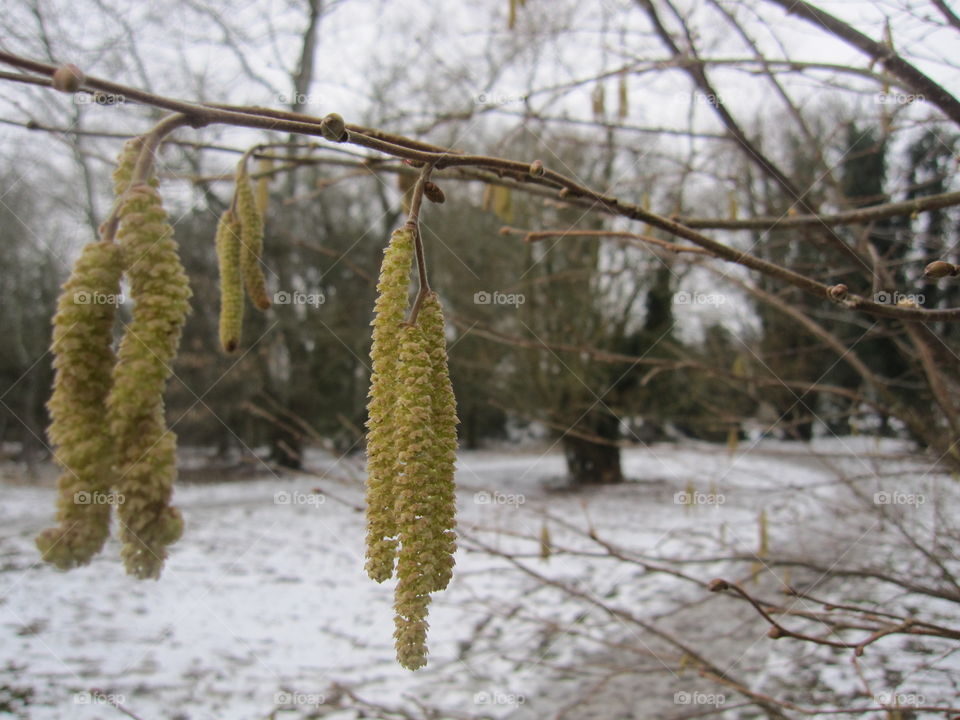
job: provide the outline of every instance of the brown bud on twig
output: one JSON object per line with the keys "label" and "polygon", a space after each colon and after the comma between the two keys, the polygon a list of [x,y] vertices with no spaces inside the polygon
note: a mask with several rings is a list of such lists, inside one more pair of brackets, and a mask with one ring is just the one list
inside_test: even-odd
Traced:
{"label": "brown bud on twig", "polygon": [[710,581],[708,585],[708,589],[712,592],[719,592],[724,591],[729,589],[729,583],[725,580],[721,578],[717,578]]}
{"label": "brown bud on twig", "polygon": [[445,195],[438,185],[431,181],[424,182],[423,188],[425,197],[433,203],[441,204],[445,202]]}
{"label": "brown bud on twig", "polygon": [[528,171],[531,176],[538,177],[542,176],[545,172],[543,164],[539,159],[532,161],[529,167]]}
{"label": "brown bud on twig", "polygon": [[784,637],[784,633],[779,627],[775,626],[771,626],[767,634],[769,638],[774,639]]}
{"label": "brown bud on twig", "polygon": [[64,64],[57,68],[52,77],[52,83],[54,88],[59,91],[66,93],[74,93],[78,91],[84,82],[85,77],[83,72],[74,64]]}
{"label": "brown bud on twig", "polygon": [[848,288],[845,284],[841,283],[832,286],[828,289],[828,293],[831,299],[838,301],[844,300],[848,293]]}
{"label": "brown bud on twig", "polygon": [[330,113],[324,117],[321,123],[321,132],[324,138],[333,142],[342,142],[346,140],[347,136],[344,119],[338,113]]}
{"label": "brown bud on twig", "polygon": [[924,271],[924,276],[931,279],[939,279],[950,276],[957,276],[960,272],[960,266],[944,261],[934,261],[927,265]]}
{"label": "brown bud on twig", "polygon": [[568,188],[566,187],[562,187],[557,195],[561,198],[565,198],[569,196],[570,192]]}
{"label": "brown bud on twig", "polygon": [[499,235],[503,236],[507,236],[511,234],[512,233],[512,229],[508,226],[503,226],[498,230]]}

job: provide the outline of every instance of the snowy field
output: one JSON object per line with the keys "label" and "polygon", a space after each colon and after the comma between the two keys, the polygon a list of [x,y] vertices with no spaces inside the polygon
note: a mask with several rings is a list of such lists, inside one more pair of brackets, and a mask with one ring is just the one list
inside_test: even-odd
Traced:
{"label": "snowy field", "polygon": [[[736,692],[704,679],[668,642],[600,606],[613,606],[686,639],[725,670],[767,692],[801,701],[818,693],[836,693],[852,706],[868,706],[892,692],[905,701],[951,702],[959,695],[960,665],[954,644],[930,642],[921,654],[905,653],[913,639],[895,635],[871,646],[859,665],[874,696],[870,697],[847,652],[766,638],[767,626],[742,602],[709,593],[701,584],[609,557],[593,537],[706,582],[717,575],[740,581],[749,565],[723,558],[758,552],[760,511],[768,517],[769,555],[801,555],[845,567],[875,563],[909,570],[916,560],[900,535],[835,480],[841,470],[869,497],[881,491],[923,495],[923,502],[897,508],[901,522],[935,543],[944,531],[938,515],[957,517],[953,480],[929,471],[929,460],[907,455],[894,443],[853,438],[817,444],[817,457],[803,446],[769,441],[731,457],[724,447],[659,445],[623,453],[628,484],[573,493],[551,487],[564,468],[561,454],[522,452],[465,452],[458,464],[460,544],[454,581],[432,604],[429,666],[413,674],[398,667],[392,655],[392,586],[370,582],[363,572],[362,468],[357,458],[339,460],[320,453],[309,455],[310,473],[275,476],[268,469],[251,481],[182,484],[174,496],[187,521],[159,582],[138,582],[124,575],[114,540],[90,566],[64,574],[39,563],[32,537],[51,522],[55,495],[48,479],[40,487],[5,467],[0,519],[0,716],[46,719],[123,718],[111,699],[144,720],[239,720],[270,718],[428,717],[427,706],[450,718],[690,717],[722,706],[724,717],[758,717]],[[781,573],[758,561],[757,593],[776,597]],[[922,598],[922,611],[954,623],[956,605]],[[550,533],[551,557],[540,557],[543,527]],[[876,593],[897,602],[896,588],[877,586]],[[700,503],[692,507],[682,502],[691,489]],[[792,582],[813,582],[797,570]]]}

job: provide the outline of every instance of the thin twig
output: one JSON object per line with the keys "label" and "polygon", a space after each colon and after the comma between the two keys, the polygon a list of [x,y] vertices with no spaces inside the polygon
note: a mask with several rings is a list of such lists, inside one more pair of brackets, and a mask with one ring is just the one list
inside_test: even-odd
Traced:
{"label": "thin twig", "polygon": [[423,301],[431,290],[429,284],[425,256],[420,227],[420,214],[422,206],[426,182],[428,182],[434,166],[427,163],[422,169],[412,192],[411,204],[406,226],[413,234],[418,273],[419,286],[417,295],[407,321],[411,325],[415,323]]}

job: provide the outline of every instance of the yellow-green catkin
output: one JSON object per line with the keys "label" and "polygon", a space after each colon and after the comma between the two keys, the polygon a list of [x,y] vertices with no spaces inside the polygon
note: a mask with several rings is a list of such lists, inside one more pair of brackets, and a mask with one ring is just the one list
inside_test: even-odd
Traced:
{"label": "yellow-green catkin", "polygon": [[258,208],[256,198],[246,166],[242,160],[237,166],[236,197],[235,207],[241,228],[240,239],[240,266],[248,296],[256,307],[261,310],[267,310],[271,304],[267,291],[261,264],[264,231],[263,218]]}
{"label": "yellow-green catkin", "polygon": [[543,521],[541,528],[539,539],[540,549],[540,559],[548,562],[552,554],[552,541],[550,532],[546,521]]}
{"label": "yellow-green catkin", "polygon": [[273,162],[271,158],[262,158],[257,162],[258,176],[256,187],[256,201],[258,210],[262,217],[266,215],[269,204],[269,184],[271,176],[270,174],[273,169]]}
{"label": "yellow-green catkin", "polygon": [[431,363],[430,387],[431,403],[430,425],[434,436],[429,451],[429,484],[424,486],[432,522],[431,529],[436,566],[433,579],[432,591],[444,590],[451,579],[456,548],[455,531],[456,499],[454,478],[457,446],[457,427],[456,402],[449,375],[443,313],[439,297],[431,291],[423,300],[416,323],[422,330],[424,346]]}
{"label": "yellow-green catkin", "polygon": [[240,225],[233,211],[228,209],[221,216],[218,223],[215,242],[218,261],[220,292],[219,334],[222,348],[229,353],[235,351],[240,344],[244,309],[243,282],[240,267]]}
{"label": "yellow-green catkin", "polygon": [[124,144],[119,155],[117,165],[112,175],[115,196],[118,198],[127,190],[142,146],[142,142],[139,138],[135,138],[128,141]]}
{"label": "yellow-green catkin", "polygon": [[426,664],[426,622],[430,593],[444,589],[451,579],[456,547],[455,522],[456,503],[454,477],[457,444],[456,429],[456,406],[448,371],[442,307],[436,293],[430,293],[423,300],[415,327],[405,326],[402,331],[398,373],[401,384],[395,415],[397,427],[402,431],[394,438],[399,451],[400,472],[395,479],[395,514],[400,546],[397,563],[398,582],[395,600],[395,636],[398,661],[406,668],[414,670]]}
{"label": "yellow-green catkin", "polygon": [[[118,157],[117,164],[112,175],[115,196],[119,199],[128,188],[142,148],[143,137],[136,137],[125,142]],[[150,178],[149,185],[156,188],[159,183],[155,176]]]}
{"label": "yellow-green catkin", "polygon": [[396,438],[395,407],[401,385],[398,376],[401,331],[409,303],[409,288],[413,254],[413,234],[408,228],[401,228],[394,232],[385,251],[378,283],[372,337],[371,355],[372,371],[369,395],[367,429],[367,537],[366,570],[370,578],[380,583],[392,576],[397,549],[393,481],[400,472]]}
{"label": "yellow-green catkin", "polygon": [[115,357],[112,347],[116,307],[119,297],[122,266],[119,246],[106,242],[93,242],[84,248],[62,290],[54,320],[52,349],[55,374],[53,392],[48,405],[51,417],[49,437],[55,448],[55,457],[64,470],[58,481],[57,519],[60,524],[41,533],[36,542],[44,560],[64,569],[88,563],[101,549],[109,533],[112,443],[104,426],[105,409]]}
{"label": "yellow-green catkin", "polygon": [[433,450],[435,435],[432,425],[433,409],[433,368],[422,331],[418,326],[404,326],[401,335],[399,378],[401,385],[395,411],[395,422],[402,431],[395,436],[402,472],[394,479],[396,524],[400,545],[397,561],[398,582],[395,593],[395,633],[397,659],[403,667],[414,670],[426,664],[426,645],[427,615],[431,592],[436,589],[439,575],[443,573],[446,557],[445,548],[438,546],[435,532],[434,501],[435,488]]}
{"label": "yellow-green catkin", "polygon": [[134,303],[133,317],[121,342],[111,390],[107,402],[108,418],[116,455],[118,509],[122,555],[127,572],[140,578],[158,578],[166,555],[166,546],[179,539],[184,524],[178,510],[169,504],[176,475],[176,437],[165,427],[163,394],[189,307],[190,287],[157,189],[144,184],[129,188],[121,210],[118,238]]}

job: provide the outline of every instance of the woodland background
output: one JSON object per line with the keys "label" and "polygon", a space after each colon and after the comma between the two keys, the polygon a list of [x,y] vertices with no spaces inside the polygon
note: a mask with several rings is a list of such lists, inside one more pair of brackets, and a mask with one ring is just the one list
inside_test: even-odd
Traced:
{"label": "woodland background", "polygon": [[[257,3],[9,0],[0,21],[0,48],[49,63],[73,62],[91,74],[175,98],[343,115],[347,121],[474,153],[542,162],[579,182],[694,227],[730,246],[885,304],[932,309],[960,308],[960,282],[923,275],[930,261],[959,262],[960,198],[859,223],[833,222],[837,214],[956,193],[960,127],[886,68],[823,30],[764,0],[483,2],[449,9],[415,1],[321,0]],[[781,566],[814,568],[803,590],[869,598],[840,629],[883,630],[878,607],[900,619],[913,613],[915,596],[954,608],[959,600],[951,474],[958,470],[960,322],[913,322],[860,312],[715,259],[657,229],[599,212],[593,205],[479,172],[458,170],[435,175],[447,202],[426,207],[422,220],[432,281],[447,310],[451,368],[466,460],[492,452],[551,458],[543,482],[585,494],[594,486],[623,483],[639,490],[668,476],[674,513],[699,493],[716,498],[722,481],[749,483],[749,473],[696,472],[697,458],[767,457],[770,478],[816,463],[820,475],[800,481],[865,500],[858,508],[907,548],[890,569],[869,553],[841,574],[839,548],[785,559],[751,538],[767,538],[767,504],[753,504],[734,522],[751,526],[748,550],[697,544],[701,563],[724,561],[731,577],[754,578],[764,568],[782,584]],[[274,484],[326,476],[340,462],[361,472],[374,286],[386,238],[404,221],[403,196],[418,172],[407,164],[353,147],[221,126],[179,132],[166,145],[158,172],[195,297],[168,395],[168,417],[186,452],[182,477],[188,483],[271,478]],[[47,477],[46,409],[51,382],[50,319],[70,263],[110,210],[109,171],[124,139],[145,131],[163,115],[157,109],[120,101],[107,104],[14,82],[0,82],[0,441],[12,476],[29,488]],[[218,349],[215,220],[230,201],[232,166],[253,143],[290,142],[257,155],[258,189],[268,203],[264,260],[276,305],[266,315],[248,310],[241,353],[228,357]],[[822,7],[911,62],[956,96],[960,89],[957,13],[938,1],[821,2]],[[791,716],[790,702],[850,709],[856,695],[827,682],[787,692],[786,705],[746,692],[746,710],[715,706],[735,717]],[[535,519],[513,531],[542,546],[544,527],[570,522],[576,503],[610,503],[610,495],[544,501]],[[952,659],[958,635],[941,622],[951,611],[923,605],[945,646],[912,648],[925,670],[929,653]],[[874,491],[916,496],[940,477],[946,484],[922,510],[875,500]],[[628,532],[600,551],[610,560],[644,564]],[[927,704],[952,701],[949,671],[924,691]],[[472,552],[523,559],[523,550],[477,539]],[[583,525],[568,550],[576,557],[597,527]],[[679,475],[641,459],[684,457]],[[529,487],[469,485],[470,490],[537,493]],[[759,621],[744,602],[735,622]],[[711,574],[684,575],[702,591]],[[828,637],[840,627],[817,616]],[[769,460],[770,447],[791,457]]]}

